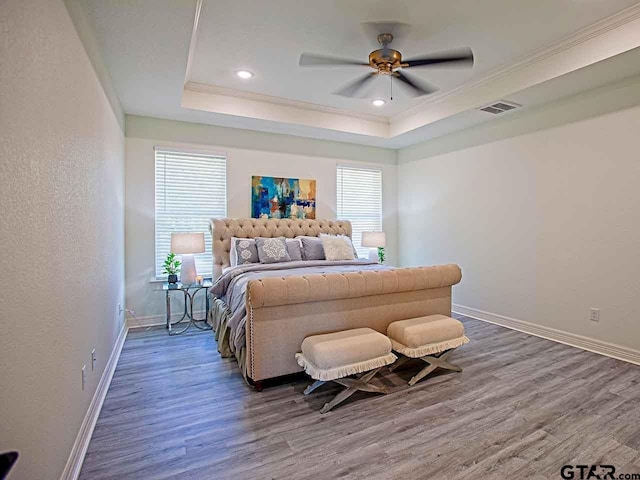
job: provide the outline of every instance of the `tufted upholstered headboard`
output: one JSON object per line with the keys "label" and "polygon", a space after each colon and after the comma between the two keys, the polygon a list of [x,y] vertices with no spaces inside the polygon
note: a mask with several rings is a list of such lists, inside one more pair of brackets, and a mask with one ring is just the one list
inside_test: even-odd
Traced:
{"label": "tufted upholstered headboard", "polygon": [[230,237],[246,238],[265,237],[282,237],[293,238],[297,236],[318,236],[322,233],[337,235],[341,234],[351,237],[352,229],[350,221],[336,220],[281,219],[228,218],[222,219],[212,219],[210,224],[213,246],[213,277],[214,281],[221,275],[222,269],[230,265]]}

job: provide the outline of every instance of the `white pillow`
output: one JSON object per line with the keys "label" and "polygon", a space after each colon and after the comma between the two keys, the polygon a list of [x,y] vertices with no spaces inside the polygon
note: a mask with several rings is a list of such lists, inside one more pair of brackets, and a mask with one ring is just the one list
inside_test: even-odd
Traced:
{"label": "white pillow", "polygon": [[344,236],[321,235],[322,244],[326,260],[332,261],[333,260],[351,260],[355,259],[353,246],[349,238]]}
{"label": "white pillow", "polygon": [[321,233],[319,236],[320,238],[326,236],[331,237],[335,237],[343,239],[350,245],[351,245],[353,251],[354,259],[359,259],[358,254],[354,245],[353,244],[351,237],[342,234],[334,235]]}

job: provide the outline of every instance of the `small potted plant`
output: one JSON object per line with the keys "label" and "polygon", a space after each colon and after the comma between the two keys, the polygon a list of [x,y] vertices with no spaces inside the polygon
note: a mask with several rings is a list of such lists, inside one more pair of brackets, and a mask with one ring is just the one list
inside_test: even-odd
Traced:
{"label": "small potted plant", "polygon": [[180,270],[181,263],[176,257],[174,253],[169,253],[164,263],[164,269],[163,273],[168,274],[168,283],[173,284],[177,283],[178,279],[177,275]]}

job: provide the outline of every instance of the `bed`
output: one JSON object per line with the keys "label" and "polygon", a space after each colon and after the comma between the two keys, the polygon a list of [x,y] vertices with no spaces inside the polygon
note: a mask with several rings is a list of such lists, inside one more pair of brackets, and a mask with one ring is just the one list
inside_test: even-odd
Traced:
{"label": "bed", "polygon": [[210,225],[213,243],[213,269],[214,285],[210,290],[212,306],[209,316],[220,354],[225,357],[235,357],[246,380],[260,390],[264,380],[302,371],[295,358],[303,339],[310,335],[334,332],[350,328],[369,327],[384,334],[390,322],[432,314],[451,315],[451,288],[461,280],[461,271],[457,265],[405,268],[393,268],[362,259],[345,261],[298,261],[270,264],[253,264],[230,267],[231,238],[318,236],[322,233],[351,236],[351,224],[347,221],[335,220],[249,219],[211,219]]}

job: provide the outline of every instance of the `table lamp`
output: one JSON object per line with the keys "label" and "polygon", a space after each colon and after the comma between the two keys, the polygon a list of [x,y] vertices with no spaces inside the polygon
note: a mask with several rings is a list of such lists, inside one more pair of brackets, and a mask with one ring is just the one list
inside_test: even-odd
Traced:
{"label": "table lamp", "polygon": [[197,274],[195,265],[194,254],[205,252],[204,233],[171,233],[171,253],[182,255],[181,264],[181,272],[180,279],[182,283],[187,285],[195,283]]}
{"label": "table lamp", "polygon": [[369,254],[369,260],[373,261],[377,261],[380,263],[384,263],[384,248],[386,245],[386,236],[384,232],[380,231],[376,232],[362,232],[361,241],[361,245],[364,247],[370,247]]}

